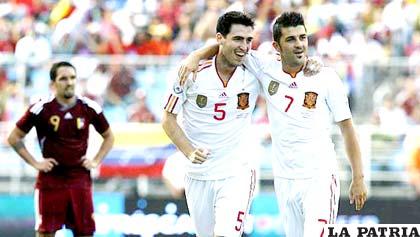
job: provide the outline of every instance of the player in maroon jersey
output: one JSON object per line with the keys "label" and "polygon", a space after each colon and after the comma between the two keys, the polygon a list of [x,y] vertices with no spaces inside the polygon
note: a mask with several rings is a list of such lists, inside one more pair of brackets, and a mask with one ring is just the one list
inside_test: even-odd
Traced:
{"label": "player in maroon jersey", "polygon": [[[30,165],[39,171],[35,189],[35,228],[37,232],[36,237],[51,237],[65,224],[67,228],[72,229],[75,236],[93,236],[95,229],[95,223],[93,217],[92,184],[90,170],[97,167],[112,147],[114,139],[112,132],[100,106],[95,102],[89,99],[75,95],[76,73],[75,67],[67,62],[59,62],[52,65],[50,72],[50,77],[52,85],[55,90],[55,95],[39,101],[31,106],[17,123],[15,128],[8,137],[8,141],[17,153]],[[29,153],[24,144],[23,139],[33,126],[35,127],[42,153],[43,159],[35,159],[33,155]],[[102,135],[103,141],[96,155],[92,159],[86,158],[90,123],[94,126],[97,132]]]}

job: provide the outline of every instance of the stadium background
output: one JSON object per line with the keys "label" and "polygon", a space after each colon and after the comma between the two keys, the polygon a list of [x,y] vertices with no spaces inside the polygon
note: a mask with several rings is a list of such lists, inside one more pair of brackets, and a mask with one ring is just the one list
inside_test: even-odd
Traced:
{"label": "stadium background", "polygon": [[[192,230],[184,198],[173,198],[162,180],[161,172],[165,159],[176,150],[163,132],[159,124],[167,82],[176,76],[176,68],[181,59],[213,37],[217,17],[226,10],[245,10],[256,17],[256,32],[253,48],[269,51],[271,38],[270,25],[275,16],[286,10],[298,10],[304,14],[309,35],[310,55],[320,56],[325,64],[334,67],[346,85],[361,143],[370,196],[365,209],[359,213],[354,212],[347,199],[350,174],[338,131],[334,130],[332,134],[339,155],[342,196],[338,223],[420,223],[420,204],[414,188],[408,182],[407,161],[415,146],[420,147],[420,2],[413,0],[280,0],[102,0],[15,0],[0,2],[0,236],[34,236],[33,202],[32,198],[35,170],[24,163],[7,145],[6,137],[28,105],[49,92],[48,70],[52,62],[69,59],[78,69],[79,81],[78,92],[93,99],[102,105],[116,135],[116,145],[95,173],[95,206],[98,230],[96,236],[167,236],[186,235]],[[259,192],[253,204],[246,230],[247,236],[281,236],[273,189],[269,152],[270,145],[264,101],[260,100],[254,115],[255,138],[253,145],[260,176]],[[26,140],[27,146],[39,157],[39,148],[33,132]],[[99,137],[93,136],[89,153],[97,147]],[[71,236],[64,229],[56,236]]]}

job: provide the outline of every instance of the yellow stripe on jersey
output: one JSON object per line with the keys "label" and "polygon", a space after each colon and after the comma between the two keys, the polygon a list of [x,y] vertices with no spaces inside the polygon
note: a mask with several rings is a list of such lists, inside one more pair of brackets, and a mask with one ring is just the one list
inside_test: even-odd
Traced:
{"label": "yellow stripe on jersey", "polygon": [[168,112],[172,113],[176,105],[179,98],[178,97],[173,95],[172,93],[169,97],[167,102],[164,108],[164,110],[166,110]]}

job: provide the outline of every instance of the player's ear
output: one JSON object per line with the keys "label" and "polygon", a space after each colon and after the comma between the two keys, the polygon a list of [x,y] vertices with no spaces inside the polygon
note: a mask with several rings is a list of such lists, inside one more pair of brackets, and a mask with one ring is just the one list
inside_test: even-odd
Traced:
{"label": "player's ear", "polygon": [[55,90],[55,80],[50,80],[49,87],[50,90]]}
{"label": "player's ear", "polygon": [[273,41],[272,44],[273,48],[279,53],[281,52],[281,48],[279,44],[275,41]]}
{"label": "player's ear", "polygon": [[219,45],[222,44],[225,38],[222,34],[218,32],[217,34],[216,32],[216,38],[217,42]]}

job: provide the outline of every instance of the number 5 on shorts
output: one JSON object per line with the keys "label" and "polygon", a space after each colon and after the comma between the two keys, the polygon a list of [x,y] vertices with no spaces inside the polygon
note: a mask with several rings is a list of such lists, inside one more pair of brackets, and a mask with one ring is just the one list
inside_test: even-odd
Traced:
{"label": "number 5 on shorts", "polygon": [[237,217],[238,225],[235,226],[235,230],[238,231],[240,231],[242,226],[243,221],[243,217],[245,213],[243,211],[239,211]]}

